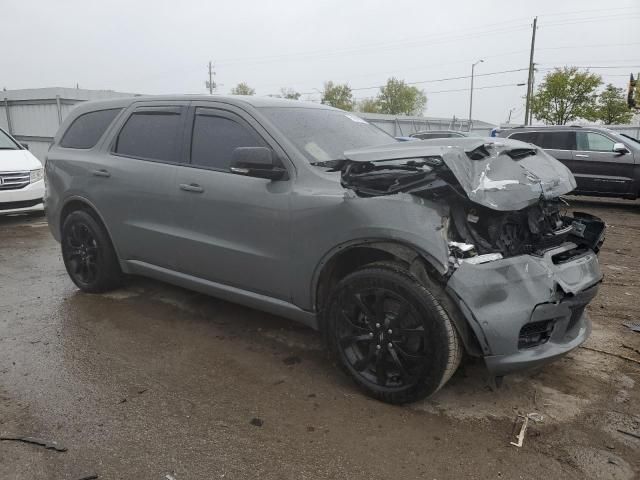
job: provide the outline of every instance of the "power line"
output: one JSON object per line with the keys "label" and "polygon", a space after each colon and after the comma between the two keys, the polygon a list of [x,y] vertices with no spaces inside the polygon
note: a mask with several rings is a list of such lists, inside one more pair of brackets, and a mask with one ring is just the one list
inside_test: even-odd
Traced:
{"label": "power line", "polygon": [[[509,87],[520,87],[526,85],[523,83],[511,83],[505,84],[492,85],[480,87],[474,87],[474,90],[479,90],[500,88]],[[425,94],[429,96],[435,94],[447,93],[458,92],[468,92],[470,88],[466,87],[468,88],[452,89],[433,91],[426,91]],[[356,97],[355,100],[361,100],[370,98],[371,97],[366,97]]]}
{"label": "power line", "polygon": [[330,58],[368,52],[377,53],[381,51],[418,46],[428,45],[429,46],[454,42],[461,40],[499,34],[511,33],[529,28],[527,24],[518,26],[512,26],[506,29],[498,29],[486,31],[472,32],[459,35],[444,36],[440,35],[433,35],[425,37],[416,37],[412,40],[399,42],[388,42],[372,44],[365,44],[358,47],[346,49],[328,51],[302,52],[262,57],[247,57],[227,60],[218,62],[218,66],[230,66],[243,63],[267,63],[288,60],[293,57],[297,57],[301,59],[316,58]]}
{"label": "power line", "polygon": [[613,15],[609,16],[589,17],[581,19],[577,19],[574,21],[545,23],[543,28],[559,26],[572,25],[595,22],[600,22],[604,20],[620,20],[618,19],[627,20],[633,20],[640,17],[636,14],[629,15]]}
{"label": "power line", "polygon": [[[451,80],[466,79],[472,77],[469,75],[462,76],[450,77],[410,82],[405,82],[405,84],[410,85],[414,85],[426,83],[433,83],[447,81]],[[505,71],[490,72],[479,74],[474,75],[475,77],[496,75],[517,72],[526,71],[528,68],[518,68],[520,69],[504,70]],[[352,91],[358,91],[376,89],[383,87],[385,85],[375,85],[377,86],[351,88]],[[312,94],[315,92],[304,92],[301,94]]]}

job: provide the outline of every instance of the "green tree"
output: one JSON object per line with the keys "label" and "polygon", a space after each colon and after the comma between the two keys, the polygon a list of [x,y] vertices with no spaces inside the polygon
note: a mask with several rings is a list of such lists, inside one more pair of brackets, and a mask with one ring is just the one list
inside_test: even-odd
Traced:
{"label": "green tree", "polygon": [[577,67],[563,67],[562,69],[558,68],[547,74],[533,97],[531,106],[533,114],[536,118],[547,124],[563,125],[573,120],[580,118],[590,120],[595,119],[596,102],[598,96],[596,91],[603,81],[599,75],[579,71]]}
{"label": "green tree", "polygon": [[625,90],[621,88],[615,88],[612,84],[608,84],[604,90],[598,97],[595,112],[595,118],[602,121],[605,125],[618,124],[625,124],[630,122],[633,116],[633,112],[629,108],[627,104],[627,96]]}
{"label": "green tree", "polygon": [[365,98],[356,103],[356,107],[359,112],[370,113],[380,113],[380,106],[378,100],[375,98]]}
{"label": "green tree", "polygon": [[235,87],[231,89],[231,94],[234,95],[254,95],[255,93],[255,89],[251,88],[247,83],[243,82],[241,82]]}
{"label": "green tree", "polygon": [[280,95],[277,97],[294,100],[298,100],[301,96],[301,93],[297,92],[291,88],[281,88]]}
{"label": "green tree", "polygon": [[329,105],[347,111],[352,111],[354,107],[354,101],[352,91],[348,84],[335,84],[331,81],[329,81],[324,83],[324,89],[322,96],[321,103]]}
{"label": "green tree", "polygon": [[387,82],[385,86],[381,87],[377,98],[377,102],[379,106],[379,112],[388,114],[399,115],[421,115],[426,107],[427,99],[423,91],[414,86],[407,85],[404,81],[391,77]]}

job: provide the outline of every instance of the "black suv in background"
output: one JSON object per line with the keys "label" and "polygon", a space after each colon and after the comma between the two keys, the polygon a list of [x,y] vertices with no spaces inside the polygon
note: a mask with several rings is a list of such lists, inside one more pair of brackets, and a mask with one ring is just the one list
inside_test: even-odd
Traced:
{"label": "black suv in background", "polygon": [[569,168],[576,178],[577,186],[573,193],[586,195],[620,197],[633,200],[640,196],[640,141],[632,137],[600,127],[560,126],[544,126],[542,127],[520,127],[498,130],[497,136],[518,140],[534,144],[542,148]]}

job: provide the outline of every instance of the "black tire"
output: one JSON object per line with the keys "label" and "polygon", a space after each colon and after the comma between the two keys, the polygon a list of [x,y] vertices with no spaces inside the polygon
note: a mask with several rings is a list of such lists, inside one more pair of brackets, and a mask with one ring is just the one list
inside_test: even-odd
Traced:
{"label": "black tire", "polygon": [[459,366],[462,353],[459,337],[447,313],[432,293],[404,268],[398,265],[373,264],[348,275],[337,284],[329,295],[325,315],[329,348],[338,359],[341,366],[368,395],[391,404],[400,404],[417,401],[433,394],[445,384]]}
{"label": "black tire", "polygon": [[82,291],[90,293],[99,293],[109,291],[121,286],[123,277],[115,251],[106,230],[94,216],[85,210],[75,210],[65,218],[62,228],[61,237],[62,255],[65,267],[71,279]]}

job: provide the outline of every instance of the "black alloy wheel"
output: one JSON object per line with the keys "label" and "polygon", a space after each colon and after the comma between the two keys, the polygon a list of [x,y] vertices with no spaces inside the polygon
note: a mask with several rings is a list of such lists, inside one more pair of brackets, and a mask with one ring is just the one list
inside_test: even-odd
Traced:
{"label": "black alloy wheel", "polygon": [[350,274],[337,284],[330,295],[325,313],[325,319],[330,347],[347,373],[370,395],[381,400],[394,404],[410,402],[429,396],[439,389],[455,371],[460,362],[461,350],[459,338],[447,313],[434,296],[412,275],[400,266],[384,264],[380,265],[374,264]]}
{"label": "black alloy wheel", "polygon": [[74,283],[82,290],[89,293],[99,293],[114,289],[122,284],[122,275],[116,254],[106,230],[93,214],[84,210],[78,210],[69,214],[63,222],[61,239],[62,255],[66,270]]}

